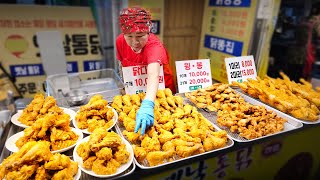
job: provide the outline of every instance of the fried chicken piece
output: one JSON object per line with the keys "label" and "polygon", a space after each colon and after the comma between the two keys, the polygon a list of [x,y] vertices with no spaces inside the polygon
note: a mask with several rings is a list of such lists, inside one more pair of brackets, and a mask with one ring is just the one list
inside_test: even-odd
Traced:
{"label": "fried chicken piece", "polygon": [[56,127],[52,127],[54,128],[51,128],[51,132],[50,139],[51,142],[59,141],[72,140],[76,140],[78,139],[78,135],[74,132],[72,131],[66,131],[59,129],[56,128]]}
{"label": "fried chicken piece", "polygon": [[51,176],[50,175],[44,167],[45,166],[40,166],[39,168],[38,166],[36,173],[35,180],[38,180],[51,179]]}
{"label": "fried chicken piece", "polygon": [[154,136],[151,138],[147,136],[145,137],[144,138],[141,143],[141,147],[142,147],[148,152],[154,151],[158,151],[162,148],[161,147],[159,140],[157,136]]}
{"label": "fried chicken piece", "polygon": [[194,138],[198,137],[199,138],[203,141],[204,141],[204,138],[205,140],[207,134],[205,130],[204,129],[192,128],[188,134],[189,135]]}
{"label": "fried chicken piece", "polygon": [[136,109],[132,108],[128,114],[128,117],[132,118],[130,119],[135,119],[136,117]]}
{"label": "fried chicken piece", "polygon": [[[85,160],[83,160],[83,167],[86,169],[92,169],[93,163],[97,158],[96,156],[91,156]],[[104,161],[103,158],[102,160]]]}
{"label": "fried chicken piece", "polygon": [[173,114],[172,113],[172,117],[180,119],[184,117],[185,113],[183,109],[179,108],[176,108]]}
{"label": "fried chicken piece", "polygon": [[140,130],[138,133],[130,132],[126,130],[125,130],[121,133],[132,143],[138,142],[136,141],[139,140],[140,134]]}
{"label": "fried chicken piece", "polygon": [[89,146],[91,147],[93,145],[98,143],[106,136],[106,132],[108,132],[103,128],[98,128],[94,130],[92,134],[91,134],[88,143],[89,141]]}
{"label": "fried chicken piece", "polygon": [[176,147],[174,143],[172,141],[168,141],[164,143],[162,147],[162,150],[168,152],[168,158],[169,158],[174,156],[176,152],[175,151],[175,147]]}
{"label": "fried chicken piece", "polygon": [[160,134],[158,138],[161,144],[163,144],[168,141],[170,141],[178,136],[173,134],[169,131],[167,131],[163,129],[158,129],[160,130]]}
{"label": "fried chicken piece", "polygon": [[116,105],[120,110],[122,108],[123,104],[122,100],[122,96],[120,95],[116,95],[115,97],[114,95],[112,106],[113,104]]}
{"label": "fried chicken piece", "polygon": [[171,89],[167,88],[166,88],[162,91],[164,91],[166,97],[172,97],[173,95]]}
{"label": "fried chicken piece", "polygon": [[100,160],[98,159],[93,162],[92,169],[96,174],[103,175],[107,175],[114,174],[120,166],[120,163],[113,159],[110,159],[110,161],[106,162],[104,160]]}
{"label": "fried chicken piece", "polygon": [[[159,102],[161,106],[165,108],[165,109],[170,111],[171,110],[173,109],[171,108],[166,100],[166,98],[161,98],[163,99],[158,99]],[[159,90],[158,91],[159,93]]]}
{"label": "fried chicken piece", "polygon": [[36,171],[38,167],[38,165],[23,165],[19,170],[11,171],[7,173],[6,178],[8,180],[27,180],[32,176],[35,171],[36,173]]}
{"label": "fried chicken piece", "polygon": [[61,170],[67,168],[69,165],[70,167],[71,162],[70,158],[68,156],[61,154],[57,154],[59,153],[55,154],[51,157],[49,161],[44,164],[44,168],[50,170]]}
{"label": "fried chicken piece", "polygon": [[183,98],[180,96],[174,96],[174,100],[178,107],[181,108],[183,107]]}
{"label": "fried chicken piece", "polygon": [[123,122],[123,124],[126,130],[130,132],[133,132],[135,128],[136,122],[135,120],[127,116],[128,117],[124,117]]}
{"label": "fried chicken piece", "polygon": [[70,170],[67,168],[64,169],[59,171],[54,174],[51,180],[73,180],[73,176],[71,171],[70,173]]}
{"label": "fried chicken piece", "polygon": [[175,128],[173,131],[175,135],[179,136],[180,138],[181,139],[188,142],[201,143],[201,139],[198,137],[193,138],[193,137],[186,134],[186,133],[183,129],[179,128]]}
{"label": "fried chicken piece", "polygon": [[37,162],[48,161],[52,155],[49,147],[50,143],[46,141],[39,141],[37,142],[29,142],[23,146],[22,147],[18,152],[13,154],[11,158],[7,158],[9,159],[5,162],[6,168],[11,168],[16,166],[20,166],[23,164],[27,164],[31,162]]}
{"label": "fried chicken piece", "polygon": [[117,147],[117,151],[114,154],[114,159],[121,164],[123,164],[127,162],[128,162],[129,158],[129,154],[130,155],[126,148],[126,145],[125,144],[121,144],[121,145]]}
{"label": "fried chicken piece", "polygon": [[181,157],[188,157],[195,154],[195,152],[201,148],[202,148],[200,144],[195,144],[195,145],[191,147],[187,146],[180,145],[176,146],[176,151],[177,155],[179,155]]}
{"label": "fried chicken piece", "polygon": [[128,94],[122,96],[122,101],[124,105],[131,107],[132,106],[131,99],[130,95],[126,95]]}
{"label": "fried chicken piece", "polygon": [[156,94],[156,97],[159,99],[165,99],[166,97],[166,96],[163,90],[158,90]]}
{"label": "fried chicken piece", "polygon": [[95,102],[96,101],[104,99],[102,98],[104,97],[100,94],[95,94],[97,95],[92,96],[89,101],[88,104],[91,104]]}
{"label": "fried chicken piece", "polygon": [[137,94],[132,94],[131,97],[132,102],[138,106],[142,105],[141,104],[141,100],[139,95]]}
{"label": "fried chicken piece", "polygon": [[113,157],[112,153],[112,149],[107,147],[104,147],[97,152],[96,153],[97,158],[100,159],[105,160],[109,160]]}
{"label": "fried chicken piece", "polygon": [[142,162],[146,157],[147,155],[147,151],[142,147],[138,147],[140,146],[133,145],[134,154],[136,159],[137,159],[138,162]]}
{"label": "fried chicken piece", "polygon": [[146,157],[150,166],[154,166],[165,163],[168,157],[169,157],[169,153],[165,151],[152,151],[147,154],[147,157]]}
{"label": "fried chicken piece", "polygon": [[107,120],[108,121],[112,120],[114,116],[114,113],[111,108],[108,108],[108,110],[106,114]]}
{"label": "fried chicken piece", "polygon": [[208,137],[204,139],[203,144],[203,148],[204,146],[205,151],[210,151],[216,149],[221,148],[225,146],[227,141],[225,139],[217,137],[210,135],[208,135]]}
{"label": "fried chicken piece", "polygon": [[48,129],[54,125],[56,118],[57,117],[53,114],[46,114],[44,117],[40,118],[37,120],[36,121],[32,126],[33,127],[28,127],[34,129],[36,131],[38,131],[37,136],[37,137],[42,138],[46,135]]}
{"label": "fried chicken piece", "polygon": [[122,143],[122,141],[119,135],[112,131],[113,132],[107,132],[105,137],[103,138],[101,142],[97,143],[91,145],[91,149],[93,152],[97,152],[98,151],[102,148],[104,147],[108,147],[112,148],[117,147]]}
{"label": "fried chicken piece", "polygon": [[177,104],[176,106],[173,96],[170,96],[166,98],[167,101],[169,105],[173,107],[173,108],[177,108]]}
{"label": "fried chicken piece", "polygon": [[46,97],[43,105],[41,109],[40,108],[40,112],[41,114],[45,114],[47,113],[49,108],[51,108],[51,107],[56,105],[56,100],[53,98],[55,97],[49,96],[47,98]]}
{"label": "fried chicken piece", "polygon": [[98,110],[104,109],[108,104],[108,102],[106,100],[102,99],[95,101],[90,104],[86,104],[86,105],[80,107],[80,111]]}
{"label": "fried chicken piece", "polygon": [[89,158],[90,154],[90,147],[88,142],[83,142],[85,143],[81,143],[76,150],[77,153],[83,160],[84,161]]}
{"label": "fried chicken piece", "polygon": [[70,115],[66,114],[60,114],[62,115],[58,115],[56,118],[55,123],[54,121],[54,126],[62,129],[66,131],[69,131],[70,129]]}
{"label": "fried chicken piece", "polygon": [[183,106],[184,115],[190,115],[188,114],[192,115],[191,114],[193,108],[194,107],[189,104],[187,104]]}
{"label": "fried chicken piece", "polygon": [[51,142],[51,150],[56,151],[54,150],[59,150],[64,148],[69,147],[73,145],[77,142],[77,139],[73,139],[71,140],[63,140],[59,141]]}

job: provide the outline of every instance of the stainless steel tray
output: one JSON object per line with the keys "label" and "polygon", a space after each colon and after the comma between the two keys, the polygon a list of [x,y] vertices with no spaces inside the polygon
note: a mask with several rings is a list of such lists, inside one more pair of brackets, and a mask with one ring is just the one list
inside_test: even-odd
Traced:
{"label": "stainless steel tray", "polygon": [[[192,157],[197,157],[202,155],[207,154],[221,150],[229,148],[233,146],[234,145],[234,141],[228,135],[228,141],[225,147],[213,150],[199,154],[184,158],[179,159],[178,156],[174,157],[173,156],[173,161],[169,162],[166,162],[162,164],[155,166],[150,167],[147,161],[148,160],[144,160],[142,164],[140,164],[134,157],[134,162],[139,168],[144,169],[151,169],[160,167],[177,162],[184,160],[194,158]],[[124,126],[118,121],[115,127],[116,128],[116,132],[121,135],[121,136],[127,140],[128,140],[122,133],[123,130],[125,130]],[[220,128],[213,124],[212,124],[215,129],[217,130],[221,130]]]}
{"label": "stainless steel tray", "polygon": [[122,81],[118,75],[114,70],[109,68],[110,69],[102,69],[94,71],[80,72],[76,73],[64,74],[58,74],[49,76],[46,80],[47,84],[47,94],[53,96],[56,100],[57,104],[61,107],[78,107],[82,105],[86,104],[91,97],[96,94],[101,94],[107,101],[112,101],[113,97],[117,95],[124,94],[124,85]]}
{"label": "stainless steel tray", "polygon": [[[208,120],[221,129],[225,130],[229,136],[229,137],[238,142],[249,142],[261,139],[279,134],[296,129],[300,128],[304,125],[300,122],[297,122],[294,118],[286,114],[279,111],[275,111],[274,110],[274,109],[269,106],[265,104],[255,100],[241,93],[237,92],[239,94],[249,103],[253,105],[257,105],[264,106],[266,109],[274,111],[275,113],[279,116],[287,120],[287,121],[284,125],[284,130],[281,131],[276,133],[261,137],[249,140],[240,136],[238,133],[232,133],[227,127],[221,126],[217,123],[217,116],[215,112],[210,112],[207,110],[203,110],[205,109],[198,108],[198,111],[204,115]],[[194,105],[194,103],[193,103],[184,96],[184,94],[178,94],[183,97],[187,103]]]}
{"label": "stainless steel tray", "polygon": [[240,94],[244,96],[248,96],[247,97],[252,99],[253,100],[261,103],[265,106],[267,106],[272,110],[276,112],[282,113],[287,115],[292,119],[296,121],[300,122],[304,124],[319,124],[320,122],[320,115],[318,116],[318,120],[314,121],[310,121],[301,119],[298,119],[289,114],[282,112],[275,108],[263,102],[258,99],[250,97],[250,96],[245,93],[239,88],[232,88],[235,90]]}

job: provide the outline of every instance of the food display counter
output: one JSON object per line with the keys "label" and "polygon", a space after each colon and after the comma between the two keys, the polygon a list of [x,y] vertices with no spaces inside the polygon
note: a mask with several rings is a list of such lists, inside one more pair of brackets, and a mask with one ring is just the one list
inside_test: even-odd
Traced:
{"label": "food display counter", "polygon": [[[306,123],[286,113],[272,107],[254,98],[240,92],[239,88],[232,88],[224,84],[214,84],[209,87],[184,94],[173,94],[167,89],[158,91],[155,106],[155,125],[147,131],[145,136],[133,133],[135,114],[144,96],[142,92],[137,95],[125,95],[121,83],[117,85],[108,92],[104,91],[93,92],[94,88],[87,75],[85,80],[80,80],[73,84],[75,80],[69,81],[72,86],[57,89],[54,80],[48,83],[51,88],[53,105],[47,111],[42,110],[49,101],[46,96],[40,111],[50,114],[53,106],[58,117],[45,131],[51,144],[51,153],[56,148],[61,150],[59,152],[79,163],[79,167],[85,166],[90,173],[81,170],[81,176],[73,175],[73,179],[98,179],[102,177],[110,179],[126,179],[130,178],[147,179],[254,179],[262,176],[266,179],[318,179],[320,167],[320,146],[316,143],[320,133],[318,124]],[[4,133],[9,138],[28,127],[22,127],[21,121],[13,121],[29,112],[20,110],[26,107],[21,107],[10,118],[14,124],[10,123],[6,126]],[[109,173],[108,164],[110,158],[119,162],[119,169],[126,167],[121,172],[117,170],[109,175],[104,176],[98,173],[105,172]],[[26,137],[27,139],[7,141],[1,155],[2,160],[10,155],[10,146],[19,145],[13,141],[31,141]],[[66,142],[73,142],[65,149],[56,145],[58,140]],[[107,160],[102,155],[102,148],[108,152],[108,147],[113,152]],[[95,167],[88,162],[90,158],[95,162],[101,161],[101,169]],[[86,93],[79,95],[64,95],[70,92],[74,92],[79,89]],[[70,133],[65,139],[55,135],[60,129],[62,133]],[[75,127],[84,135],[72,134],[71,127]],[[35,130],[38,119],[29,124]],[[70,117],[65,125],[62,121],[63,117]],[[77,101],[79,96],[84,96],[84,102]],[[36,138],[40,139],[46,137],[38,134]],[[119,156],[118,151],[125,152]],[[61,77],[66,80],[71,77]],[[23,132],[28,134],[28,129]],[[126,150],[120,149],[127,146]],[[101,71],[97,77],[101,77]],[[11,167],[7,161],[7,167]],[[90,88],[85,87],[88,83]],[[131,162],[130,156],[134,157]],[[111,175],[117,173],[116,177]]]}

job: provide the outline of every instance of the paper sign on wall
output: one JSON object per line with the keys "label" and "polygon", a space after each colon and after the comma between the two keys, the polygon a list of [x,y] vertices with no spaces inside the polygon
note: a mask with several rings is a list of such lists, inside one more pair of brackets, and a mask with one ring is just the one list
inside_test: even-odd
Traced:
{"label": "paper sign on wall", "polygon": [[255,64],[253,56],[240,56],[242,57],[237,57],[225,58],[226,69],[228,77],[228,81],[230,85],[233,81],[239,82],[241,82],[245,81],[250,78],[252,79],[256,79],[257,76]]}
{"label": "paper sign on wall", "polygon": [[[147,70],[147,66],[143,65],[144,66],[136,66],[122,67],[123,76],[125,87],[126,94],[137,94],[141,92],[146,92],[147,88],[147,77],[148,79]],[[163,66],[160,67],[159,80],[159,85],[158,89],[165,89],[164,77]]]}
{"label": "paper sign on wall", "polygon": [[178,61],[174,62],[176,63],[177,83],[178,85],[179,93],[189,92],[200,88],[204,88],[209,86],[212,85],[211,71],[210,60],[208,59],[202,59],[198,60],[194,60]]}

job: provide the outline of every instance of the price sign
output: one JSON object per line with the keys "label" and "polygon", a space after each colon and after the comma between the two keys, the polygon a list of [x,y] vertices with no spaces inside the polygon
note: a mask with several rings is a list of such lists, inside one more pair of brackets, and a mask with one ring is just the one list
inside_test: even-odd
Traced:
{"label": "price sign", "polygon": [[174,62],[176,63],[177,83],[178,85],[179,93],[189,92],[200,88],[204,88],[209,86],[212,85],[211,71],[210,60],[208,59],[202,59],[198,60],[194,60],[178,61]]}
{"label": "price sign", "polygon": [[241,82],[245,81],[250,78],[252,79],[256,79],[257,73],[256,74],[256,69],[254,61],[253,56],[240,56],[242,57],[237,57],[225,58],[225,61],[228,78],[229,84],[230,84],[234,81]]}
{"label": "price sign", "polygon": [[[122,67],[124,81],[126,94],[137,94],[141,92],[146,92],[147,88],[147,77],[148,79],[147,70],[147,66],[145,65],[141,66],[136,66]],[[159,89],[165,89],[164,78],[163,66],[160,67],[159,82]]]}

